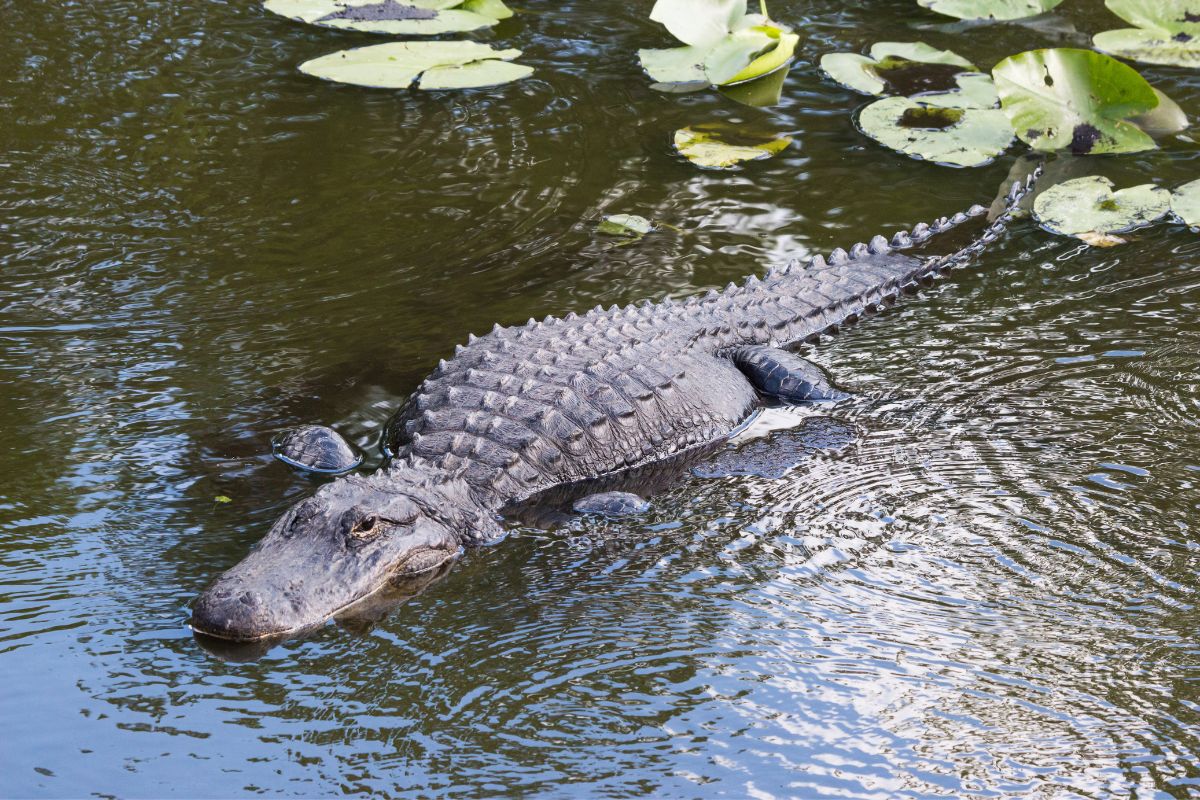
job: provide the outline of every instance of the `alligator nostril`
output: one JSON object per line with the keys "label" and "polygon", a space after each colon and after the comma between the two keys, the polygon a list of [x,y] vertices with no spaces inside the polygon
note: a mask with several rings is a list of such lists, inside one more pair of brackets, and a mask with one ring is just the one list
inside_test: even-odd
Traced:
{"label": "alligator nostril", "polygon": [[259,598],[251,592],[244,592],[238,599],[240,603],[249,607],[253,607],[259,605]]}

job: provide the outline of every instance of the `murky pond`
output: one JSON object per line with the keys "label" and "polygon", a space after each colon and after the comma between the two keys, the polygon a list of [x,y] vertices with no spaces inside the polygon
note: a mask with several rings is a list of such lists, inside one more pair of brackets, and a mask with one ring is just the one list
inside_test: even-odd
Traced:
{"label": "murky pond", "polygon": [[[1089,249],[1021,222],[971,269],[812,351],[855,399],[751,432],[742,456],[671,484],[644,519],[519,528],[504,544],[474,554],[375,626],[331,627],[243,664],[204,651],[186,628],[189,601],[312,485],[269,458],[271,436],[298,422],[331,422],[371,449],[390,412],[468,331],[596,305],[691,294],[785,261],[991,200],[1018,151],[983,169],[954,171],[885,152],[853,129],[848,112],[862,102],[815,74],[820,53],[918,37],[987,64],[1028,47],[1080,45],[1115,21],[1097,1],[1069,0],[1049,23],[979,27],[942,22],[905,0],[772,2],[772,14],[804,34],[780,106],[758,111],[715,94],[655,94],[635,63],[636,48],[670,43],[646,17],[651,3],[527,2],[481,40],[522,48],[536,75],[500,90],[454,93],[368,91],[318,82],[294,70],[303,59],[377,39],[308,28],[264,13],[254,1],[8,2],[0,59],[0,403],[5,435],[0,450],[0,794],[7,796],[190,796],[375,794],[400,797],[534,795],[922,798],[1192,797],[1200,793],[1200,236],[1163,224],[1114,249]],[[798,140],[779,156],[736,173],[701,172],[671,153],[671,132],[687,124],[722,120]],[[1152,153],[1093,162],[1120,185],[1156,179],[1169,186],[1197,177],[1197,148],[1185,134]],[[623,248],[593,231],[603,213],[638,213],[676,226]],[[1200,115],[1200,79],[1183,69],[1143,69],[1190,113]],[[792,454],[791,470],[771,468],[778,452]]]}

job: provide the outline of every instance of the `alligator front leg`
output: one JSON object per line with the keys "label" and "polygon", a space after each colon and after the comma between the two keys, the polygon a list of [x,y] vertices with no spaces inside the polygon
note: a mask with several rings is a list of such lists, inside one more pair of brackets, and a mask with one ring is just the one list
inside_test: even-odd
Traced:
{"label": "alligator front leg", "polygon": [[736,349],[730,355],[731,360],[760,393],[791,403],[843,400],[850,395],[835,388],[823,370],[815,364],[785,350],[766,346],[749,346]]}

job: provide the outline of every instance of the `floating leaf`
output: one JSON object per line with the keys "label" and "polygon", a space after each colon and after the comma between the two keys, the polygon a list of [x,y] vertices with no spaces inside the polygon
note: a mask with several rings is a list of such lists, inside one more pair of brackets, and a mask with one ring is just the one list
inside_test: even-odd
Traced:
{"label": "floating leaf", "polygon": [[704,62],[704,75],[711,84],[718,85],[731,81],[734,77],[744,70],[762,54],[774,49],[778,42],[778,37],[772,37],[764,30],[757,28],[748,28],[730,34],[721,40],[706,54]]}
{"label": "floating leaf", "polygon": [[439,42],[396,42],[340,51],[305,62],[299,69],[309,75],[337,82],[379,88],[408,88],[421,75],[419,89],[470,88],[496,85],[525,77],[532,72],[532,68],[506,62],[522,54],[520,50],[495,50],[487,45],[469,41]]}
{"label": "floating leaf", "polygon": [[799,41],[799,35],[777,28],[766,28],[767,33],[776,41],[776,45],[759,55],[739,72],[719,85],[729,86],[749,82],[777,72],[791,64],[795,48]]}
{"label": "floating leaf", "polygon": [[1130,121],[1151,136],[1162,136],[1174,134],[1186,129],[1189,123],[1186,115],[1177,103],[1156,88],[1154,92],[1159,101],[1157,106],[1149,112],[1131,118]]}
{"label": "floating leaf", "polygon": [[1171,193],[1170,205],[1172,213],[1184,223],[1190,226],[1200,226],[1200,180],[1196,180],[1179,187]]}
{"label": "floating leaf", "polygon": [[1013,138],[1013,133],[1003,112],[993,109],[938,107],[921,102],[923,98],[889,97],[871,103],[860,112],[858,123],[863,132],[883,145],[915,158],[946,165],[965,167],[980,166],[989,163],[1008,148]]}
{"label": "floating leaf", "polygon": [[224,495],[218,495],[214,497],[214,502],[223,504],[232,502],[232,498],[228,496]]}
{"label": "floating leaf", "polygon": [[880,42],[872,45],[868,56],[850,53],[835,53],[822,56],[819,66],[831,79],[846,87],[864,94],[877,95],[888,93],[908,95],[920,92],[949,90],[954,88],[956,76],[961,73],[978,71],[973,64],[949,50],[939,50],[921,42]]}
{"label": "floating leaf", "polygon": [[1182,33],[1200,35],[1200,0],[1106,0],[1105,5],[1111,11],[1138,28],[1158,30],[1171,34]]}
{"label": "floating leaf", "polygon": [[757,138],[762,140],[751,144],[735,144],[723,141],[719,133],[712,130],[700,130],[690,127],[677,130],[674,136],[674,144],[679,153],[696,165],[708,169],[734,169],[740,162],[766,159],[785,149],[793,140],[789,137],[770,139],[763,137],[749,137],[742,134],[738,137],[750,141]]}
{"label": "floating leaf", "polygon": [[720,90],[723,95],[736,102],[752,107],[760,108],[772,106],[778,104],[781,98],[783,84],[789,71],[787,68],[777,70],[752,81],[740,82],[722,87]]}
{"label": "floating leaf", "polygon": [[[266,0],[264,8],[274,13],[303,22],[333,28],[396,35],[431,35],[469,31],[495,25],[501,17],[473,10],[464,4],[462,8],[454,8],[464,0],[329,0]],[[511,13],[500,0],[472,0],[471,7]]]}
{"label": "floating leaf", "polygon": [[918,95],[914,98],[924,104],[949,108],[972,109],[991,109],[999,105],[999,99],[994,82],[988,75],[972,73],[963,73],[957,77],[958,88],[951,91]]}
{"label": "floating leaf", "polygon": [[1149,63],[1195,67],[1200,65],[1200,0],[1107,0],[1106,4],[1110,10],[1137,27],[1106,31],[1096,35],[1093,40],[1097,48],[1122,57]]}
{"label": "floating leaf", "polygon": [[1067,150],[1075,154],[1136,152],[1157,147],[1152,138],[1129,120],[1153,110],[1159,102],[1152,87],[1133,69],[1105,55],[1091,51],[1074,49],[1047,49],[1031,51],[1007,58],[992,70],[1003,108],[1018,136],[1033,148],[1044,151]]}
{"label": "floating leaf", "polygon": [[1094,231],[1087,232],[1076,234],[1076,238],[1093,247],[1098,247],[1107,248],[1127,243],[1126,239],[1111,233],[1101,233]]}
{"label": "floating leaf", "polygon": [[1060,183],[1045,190],[1036,198],[1033,208],[1035,217],[1043,228],[1055,233],[1071,236],[1086,234],[1116,234],[1149,224],[1166,214],[1171,204],[1171,194],[1166,190],[1151,184],[1140,185],[1113,192],[1111,179],[1101,176],[1088,176]]}
{"label": "floating leaf", "polygon": [[666,91],[691,91],[713,85],[725,85],[752,80],[785,67],[791,60],[799,38],[787,28],[772,22],[763,14],[746,14],[746,0],[657,0],[650,18],[660,22],[686,46],[666,49],[643,49],[638,51],[640,65],[656,83],[654,88]]}
{"label": "floating leaf", "polygon": [[463,10],[468,11],[499,20],[510,18],[513,16],[512,10],[507,7],[502,0],[466,0],[460,5]]}
{"label": "floating leaf", "polygon": [[1018,19],[1044,13],[1058,6],[1064,0],[918,0],[918,4],[935,12],[961,19],[980,19],[1009,20]]}
{"label": "floating leaf", "polygon": [[1116,56],[1147,63],[1191,67],[1200,66],[1200,37],[1194,37],[1190,34],[1182,33],[1172,35],[1153,30],[1134,28],[1125,28],[1100,32],[1092,38],[1096,48]]}
{"label": "floating leaf", "polygon": [[651,221],[638,215],[620,214],[606,216],[597,227],[598,232],[606,234],[639,238],[655,229]]}
{"label": "floating leaf", "polygon": [[746,0],[657,0],[650,14],[650,19],[663,25],[677,39],[686,44],[705,48],[713,46],[730,34],[747,14]]}
{"label": "floating leaf", "polygon": [[489,87],[511,82],[527,77],[535,70],[529,66],[496,59],[486,59],[455,66],[439,66],[428,69],[421,75],[418,88],[425,90],[444,90]]}

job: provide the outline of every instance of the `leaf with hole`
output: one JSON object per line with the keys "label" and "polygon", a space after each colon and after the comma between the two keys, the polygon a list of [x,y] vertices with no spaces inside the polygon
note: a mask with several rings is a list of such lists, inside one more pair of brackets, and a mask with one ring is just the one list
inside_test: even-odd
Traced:
{"label": "leaf with hole", "polygon": [[500,0],[415,0],[265,0],[264,9],[298,21],[332,28],[395,35],[432,35],[471,31],[495,25],[502,17],[498,14],[512,15]]}
{"label": "leaf with hole", "polygon": [[[674,144],[678,152],[697,166],[707,169],[735,169],[743,162],[766,159],[782,151],[793,141],[790,137],[773,138],[759,137],[738,133],[723,136],[718,130],[689,127],[675,131]],[[744,141],[734,144],[726,139],[736,138]]]}
{"label": "leaf with hole", "polygon": [[1157,147],[1154,140],[1130,120],[1156,108],[1160,104],[1154,90],[1135,70],[1105,55],[1091,51],[1074,49],[1047,49],[1026,52],[1003,60],[992,71],[1003,108],[1018,136],[1034,149],[1046,151],[1066,150],[1076,154],[1139,152]]}
{"label": "leaf with hole", "polygon": [[919,5],[941,14],[967,20],[1012,20],[1033,16],[1047,12],[1061,4],[1064,0],[918,0]]}
{"label": "leaf with hole", "polygon": [[819,65],[821,70],[834,81],[857,92],[872,95],[895,94],[908,95],[932,91],[946,91],[955,89],[957,75],[978,70],[973,64],[949,50],[939,50],[921,42],[880,42],[871,46],[868,56],[851,53],[833,53],[822,56]]}
{"label": "leaf with hole", "polygon": [[1166,190],[1151,184],[1140,185],[1113,192],[1113,182],[1104,176],[1086,176],[1061,183],[1044,190],[1035,200],[1033,208],[1034,216],[1041,226],[1051,232],[1069,236],[1118,234],[1151,224],[1168,212],[1171,204],[1171,194]]}
{"label": "leaf with hole", "polygon": [[871,103],[859,113],[858,124],[863,133],[885,146],[911,157],[944,165],[963,167],[981,166],[989,163],[1006,150],[1013,140],[1013,133],[1004,114],[997,109],[944,107],[923,103],[923,98],[889,97]]}
{"label": "leaf with hole", "polygon": [[532,67],[508,63],[522,53],[519,49],[496,50],[485,44],[466,41],[396,42],[339,51],[302,63],[299,68],[304,73],[331,81],[375,88],[408,88],[420,77],[419,89],[473,88],[497,85],[522,78],[532,73]]}

